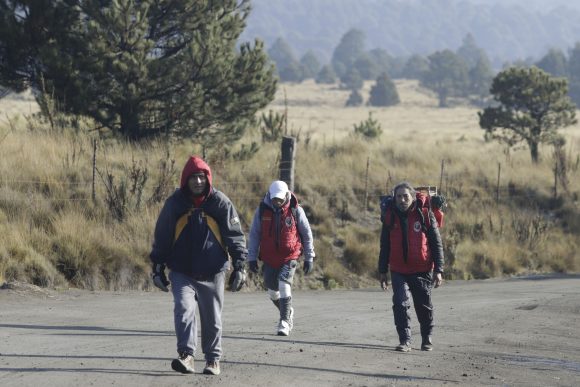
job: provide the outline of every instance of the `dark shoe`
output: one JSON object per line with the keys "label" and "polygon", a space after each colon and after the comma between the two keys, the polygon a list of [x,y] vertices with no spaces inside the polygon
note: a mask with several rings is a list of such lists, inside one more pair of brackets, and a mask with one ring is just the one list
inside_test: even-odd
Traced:
{"label": "dark shoe", "polygon": [[212,375],[218,375],[221,373],[219,363],[219,361],[215,360],[213,361],[208,361],[206,362],[206,366],[203,371],[203,374]]}
{"label": "dark shoe", "polygon": [[404,342],[402,343],[401,343],[397,346],[396,346],[395,350],[401,352],[407,352],[411,351],[411,348],[410,343]]}
{"label": "dark shoe", "polygon": [[423,338],[421,348],[422,351],[432,351],[433,349],[433,344],[430,336],[427,336]]}
{"label": "dark shoe", "polygon": [[184,352],[177,357],[179,358],[174,359],[171,364],[172,369],[178,372],[186,374],[190,374],[194,373],[194,359],[192,355]]}

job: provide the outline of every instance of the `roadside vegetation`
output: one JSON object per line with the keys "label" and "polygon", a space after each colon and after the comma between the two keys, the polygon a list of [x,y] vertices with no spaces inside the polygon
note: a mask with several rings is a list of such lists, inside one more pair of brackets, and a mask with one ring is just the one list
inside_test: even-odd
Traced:
{"label": "roadside vegetation", "polygon": [[[298,278],[298,286],[309,288],[361,287],[375,285],[379,240],[379,198],[403,179],[417,185],[436,185],[448,200],[443,234],[447,264],[447,279],[472,279],[535,273],[580,271],[580,128],[578,124],[559,131],[567,143],[558,149],[541,144],[538,163],[531,163],[528,149],[509,148],[497,142],[486,142],[478,124],[477,107],[459,104],[440,110],[437,95],[420,87],[416,81],[395,80],[401,103],[391,108],[343,107],[350,91],[309,81],[280,87],[274,101],[264,111],[264,119],[252,126],[237,145],[202,147],[191,141],[128,142],[96,133],[90,120],[56,115],[52,121],[29,115],[28,109],[14,107],[15,100],[1,100],[0,151],[0,281],[23,281],[46,287],[75,287],[91,289],[150,289],[148,256],[154,224],[163,201],[177,186],[183,164],[189,154],[204,154],[215,174],[214,185],[228,195],[236,205],[247,232],[254,211],[270,182],[278,177],[281,134],[297,136],[295,190],[313,225],[317,257],[314,276]],[[354,127],[370,119],[381,127],[378,135],[370,140],[355,133]],[[366,82],[360,92],[369,99],[370,82]],[[96,163],[96,174],[93,180],[93,155]],[[252,287],[259,286],[257,278],[252,277]]]}

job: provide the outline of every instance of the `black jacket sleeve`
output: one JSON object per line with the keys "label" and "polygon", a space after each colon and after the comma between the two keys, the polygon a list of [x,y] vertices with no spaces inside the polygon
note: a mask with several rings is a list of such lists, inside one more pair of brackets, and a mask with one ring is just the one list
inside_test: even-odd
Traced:
{"label": "black jacket sleeve", "polygon": [[389,228],[383,224],[382,227],[380,241],[380,248],[378,265],[378,269],[379,273],[387,273],[389,266],[390,244],[390,235]]}
{"label": "black jacket sleeve", "polygon": [[174,194],[166,200],[157,220],[154,233],[154,239],[150,256],[152,263],[165,264],[170,256],[174,238],[175,228],[177,217],[175,209],[176,205],[176,198]]}
{"label": "black jacket sleeve", "polygon": [[438,228],[436,219],[432,211],[429,211],[430,228],[427,231],[427,237],[430,253],[432,258],[434,262],[434,271],[437,272],[443,273],[444,269],[444,258],[443,245],[441,235]]}
{"label": "black jacket sleeve", "polygon": [[226,248],[232,259],[233,266],[237,269],[243,267],[244,263],[247,259],[248,252],[245,237],[243,232],[238,214],[233,204],[226,195],[219,191],[215,191],[214,194],[218,202],[217,204],[219,214],[215,218],[219,226],[221,235]]}

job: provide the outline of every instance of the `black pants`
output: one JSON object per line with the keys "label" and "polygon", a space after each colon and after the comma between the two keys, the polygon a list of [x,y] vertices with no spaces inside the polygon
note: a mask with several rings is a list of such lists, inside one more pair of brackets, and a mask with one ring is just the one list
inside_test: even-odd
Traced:
{"label": "black pants", "polygon": [[405,342],[410,343],[411,339],[411,330],[410,325],[411,317],[409,313],[410,305],[410,296],[412,296],[414,306],[420,326],[421,337],[431,336],[433,329],[433,307],[431,297],[431,293],[433,286],[433,272],[406,274],[391,272],[391,278],[393,293],[393,310],[395,323],[399,338],[401,343]]}

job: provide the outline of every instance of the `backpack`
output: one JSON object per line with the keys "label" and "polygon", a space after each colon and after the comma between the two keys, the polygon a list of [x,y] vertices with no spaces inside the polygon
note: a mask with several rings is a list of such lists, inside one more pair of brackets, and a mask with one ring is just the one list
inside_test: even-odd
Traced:
{"label": "backpack", "polygon": [[[444,223],[444,214],[443,210],[446,206],[446,198],[442,195],[437,195],[435,187],[416,187],[416,199],[417,207],[423,209],[427,209],[427,213],[433,213],[437,221],[439,228],[442,228]],[[389,207],[394,207],[395,203],[395,200],[392,194],[390,195],[381,196],[380,200],[381,222],[385,224],[385,217]],[[426,232],[428,228],[424,217],[423,211],[419,211],[423,230]],[[395,213],[391,210],[391,218],[389,224],[387,225],[389,228],[393,226],[395,219],[394,220]],[[424,192],[426,188],[428,192]]]}

